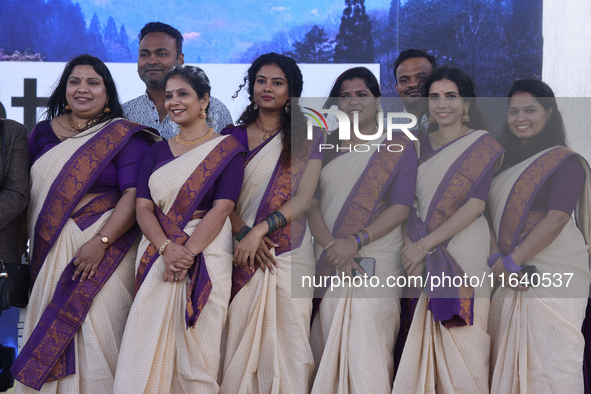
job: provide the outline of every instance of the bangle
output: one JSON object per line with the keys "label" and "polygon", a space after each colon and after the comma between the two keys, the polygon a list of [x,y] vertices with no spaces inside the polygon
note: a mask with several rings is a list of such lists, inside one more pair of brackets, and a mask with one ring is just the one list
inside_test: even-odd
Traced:
{"label": "bangle", "polygon": [[235,238],[238,242],[242,240],[251,230],[251,228],[245,225],[236,233]]}
{"label": "bangle", "polygon": [[162,245],[159,249],[159,251],[158,252],[160,256],[162,256],[164,251],[168,244],[172,242],[170,239],[167,239]]}
{"label": "bangle", "polygon": [[515,273],[520,272],[523,267],[524,266],[518,266],[513,260],[511,256],[511,254],[510,254],[503,259],[503,265],[506,270],[510,273]]}
{"label": "bangle", "polygon": [[372,235],[367,228],[364,228],[360,231],[364,232],[368,235],[369,239],[367,243],[367,244],[371,243],[373,239]]}
{"label": "bangle", "polygon": [[356,250],[357,252],[360,248],[360,241],[357,236],[357,234],[354,234],[350,236],[354,241],[355,242]]}
{"label": "bangle", "polygon": [[488,264],[489,268],[493,268],[492,267],[498,258],[505,258],[505,257],[502,253],[496,252],[498,253],[494,253],[488,260]]}
{"label": "bangle", "polygon": [[265,221],[267,222],[269,229],[267,235],[269,235],[273,233],[280,228],[285,227],[287,224],[287,220],[284,215],[280,212],[279,211],[275,211],[266,218]]}
{"label": "bangle", "polygon": [[429,255],[433,254],[436,250],[435,246],[432,251],[424,251],[421,246],[420,243],[424,238],[421,238],[417,243],[418,249],[423,253],[427,255]]}

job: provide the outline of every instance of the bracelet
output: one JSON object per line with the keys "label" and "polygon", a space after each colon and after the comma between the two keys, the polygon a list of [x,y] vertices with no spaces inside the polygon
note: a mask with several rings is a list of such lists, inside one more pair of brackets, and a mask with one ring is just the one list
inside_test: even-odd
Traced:
{"label": "bracelet", "polygon": [[275,211],[266,218],[265,221],[267,222],[269,229],[267,235],[269,235],[273,233],[280,228],[285,227],[287,224],[287,220],[284,215],[280,212],[279,211]]}
{"label": "bracelet", "polygon": [[503,265],[506,270],[510,273],[515,273],[520,272],[523,268],[525,266],[518,266],[513,260],[511,256],[511,254],[510,254],[503,259]]}
{"label": "bracelet", "polygon": [[433,254],[436,250],[435,246],[430,252],[428,252],[423,250],[420,244],[420,242],[425,238],[421,238],[417,243],[418,249],[423,253],[427,255],[429,255]]}
{"label": "bracelet", "polygon": [[164,251],[168,244],[172,242],[170,239],[167,239],[162,245],[159,249],[159,251],[158,252],[160,256],[162,256]]}
{"label": "bracelet", "polygon": [[242,240],[251,230],[251,228],[245,225],[236,233],[235,238],[238,242]]}
{"label": "bracelet", "polygon": [[497,252],[498,253],[494,253],[488,260],[488,264],[489,268],[493,268],[492,267],[498,258],[503,258],[504,260],[505,256],[501,253]]}
{"label": "bracelet", "polygon": [[356,250],[357,252],[360,248],[360,242],[361,242],[357,235],[358,234],[354,234],[350,236],[354,241],[356,246]]}

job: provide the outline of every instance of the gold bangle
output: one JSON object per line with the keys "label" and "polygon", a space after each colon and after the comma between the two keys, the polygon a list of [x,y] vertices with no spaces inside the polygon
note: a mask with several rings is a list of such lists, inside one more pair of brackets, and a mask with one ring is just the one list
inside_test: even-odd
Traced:
{"label": "gold bangle", "polygon": [[428,255],[429,255],[433,254],[436,250],[435,246],[432,251],[428,252],[423,250],[420,244],[420,242],[425,238],[421,238],[417,243],[417,245],[420,251],[425,254]]}
{"label": "gold bangle", "polygon": [[371,232],[366,228],[361,229],[367,232],[369,236],[369,240],[368,244],[371,243],[372,243],[373,238]]}
{"label": "gold bangle", "polygon": [[167,239],[162,245],[159,249],[158,253],[159,253],[160,256],[162,256],[165,249],[167,245],[171,242],[173,242],[169,239]]}
{"label": "gold bangle", "polygon": [[351,237],[354,241],[356,246],[356,251],[359,251],[359,244],[353,234],[352,236],[351,234],[350,239]]}

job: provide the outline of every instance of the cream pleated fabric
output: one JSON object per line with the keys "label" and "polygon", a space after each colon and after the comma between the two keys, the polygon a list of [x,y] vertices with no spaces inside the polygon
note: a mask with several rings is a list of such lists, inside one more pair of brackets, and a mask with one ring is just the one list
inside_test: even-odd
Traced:
{"label": "cream pleated fabric", "polygon": [[[258,269],[252,278],[238,293],[230,305],[228,315],[228,336],[225,355],[223,379],[221,387],[222,393],[286,393],[307,393],[309,389],[309,381],[314,368],[313,359],[309,344],[309,331],[313,288],[305,290],[302,298],[292,298],[292,271],[304,275],[314,275],[314,267],[315,263],[309,229],[307,229],[302,246],[296,251],[286,252],[276,257],[278,265],[273,276],[269,270]],[[279,134],[263,148],[250,162],[245,168],[243,187],[236,207],[236,211],[247,226],[252,226],[265,192],[281,153],[281,138]]]}
{"label": "cream pleated fabric", "polygon": [[[121,341],[132,299],[134,284],[134,270],[133,265],[137,250],[137,243],[129,251],[110,278],[94,299],[84,322],[74,338],[75,348],[75,363],[76,373],[55,381],[44,383],[40,393],[96,393],[99,386],[103,394],[112,392]],[[113,210],[109,210],[85,231],[81,231],[72,218],[68,219],[58,239],[47,256],[34,285],[29,301],[23,334],[23,344],[27,341],[53,296],[58,282],[64,270],[80,247],[94,237],[110,217]],[[81,133],[78,137],[65,140],[40,157],[31,168],[31,178],[32,184],[27,226],[32,250],[34,239],[34,230],[46,197],[55,179],[63,167],[77,150],[81,148],[103,124],[99,124]],[[40,392],[15,381],[15,393],[38,393]]]}
{"label": "cream pleated fabric", "polygon": [[[208,300],[193,328],[186,328],[185,311],[190,280],[188,274],[183,282],[165,282],[162,278],[165,266],[163,257],[159,257],[154,263],[137,294],[130,312],[122,344],[115,382],[114,392],[123,394],[140,393],[219,393],[217,378],[220,360],[220,343],[227,315],[227,308],[230,297],[233,252],[230,222],[228,218],[219,234],[203,251],[205,262],[212,284],[212,290]],[[153,201],[166,213],[171,208],[181,187],[194,170],[222,139],[218,138],[208,142],[156,170],[150,177],[149,184]],[[136,268],[150,242],[143,236],[138,249]],[[190,236],[202,220],[190,220],[183,231]]]}
{"label": "cream pleated fabric", "polygon": [[[589,268],[589,218],[587,213],[583,233],[575,226],[575,221],[571,218],[557,238],[539,253],[527,261],[526,265],[535,265],[539,274],[550,273],[551,286],[530,287],[527,291],[515,291],[509,288],[499,288],[491,301],[491,313],[489,319],[489,331],[492,340],[491,369],[491,392],[499,394],[584,393],[583,361],[584,339],[581,329],[585,314],[590,277]],[[522,173],[543,152],[499,174],[493,181],[489,197],[495,233],[499,235],[499,228],[506,202],[513,185]],[[586,174],[585,186],[579,204],[588,214],[590,207],[590,172],[587,163],[582,161]],[[567,286],[567,273],[574,273]],[[556,281],[562,277],[562,286]]]}
{"label": "cream pleated fabric", "polygon": [[[489,393],[488,377],[489,373],[490,338],[487,332],[491,287],[488,281],[484,286],[475,289],[473,326],[456,327],[448,329],[438,322],[434,322],[432,313],[427,309],[429,299],[426,293],[422,292],[415,311],[412,323],[394,383],[392,393],[470,393]],[[486,219],[482,215],[465,229],[452,238],[447,249],[468,276],[477,276],[481,278],[491,272],[487,265],[490,247],[490,235]],[[439,184],[450,167],[470,145],[487,132],[478,130],[454,142],[426,162],[418,167],[416,195],[418,199],[418,214],[424,219]]]}
{"label": "cream pleated fabric", "polygon": [[[357,288],[353,287],[342,287],[326,293],[312,327],[311,342],[317,368],[314,379],[312,393],[390,393],[392,386],[394,363],[393,352],[400,325],[400,291],[396,288],[375,288],[362,286]],[[374,145],[368,153],[348,153],[335,159],[321,171],[320,184],[322,194],[320,208],[327,227],[332,232],[338,216],[350,193],[356,193],[355,184],[361,176],[376,148]],[[363,257],[373,257],[376,261],[376,276],[380,279],[380,283],[385,284],[388,276],[405,275],[401,260],[400,251],[403,244],[401,229],[400,226],[388,234],[359,250],[358,254]],[[315,250],[317,259],[324,249],[316,243]]]}

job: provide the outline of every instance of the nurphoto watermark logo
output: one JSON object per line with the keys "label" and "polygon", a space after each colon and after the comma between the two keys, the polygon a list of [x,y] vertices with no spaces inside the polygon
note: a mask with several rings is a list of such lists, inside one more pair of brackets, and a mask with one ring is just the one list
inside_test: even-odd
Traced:
{"label": "nurphoto watermark logo", "polygon": [[[307,117],[307,140],[313,140],[313,127],[318,126],[327,133],[331,133],[329,129],[327,121],[322,114],[328,114],[335,115],[338,122],[338,128],[332,132],[337,132],[339,141],[347,140],[351,140],[351,127],[355,136],[362,141],[374,141],[383,137],[384,131],[384,112],[380,110],[376,116],[376,131],[372,134],[362,134],[359,129],[359,113],[355,112],[352,113],[353,117],[352,122],[348,115],[343,111],[331,108],[314,109],[309,107],[302,108],[310,112],[304,112]],[[417,125],[417,119],[415,115],[405,112],[388,112],[386,116],[386,139],[390,141],[395,131],[400,131],[413,141],[417,139],[410,130]],[[385,143],[373,144],[369,143],[354,145],[349,144],[343,147],[325,143],[319,145],[320,151],[334,149],[338,151],[346,150],[360,152],[367,152],[377,145],[378,152],[380,147],[384,147],[390,152],[396,153],[402,151],[404,147],[399,144],[383,144]]]}

